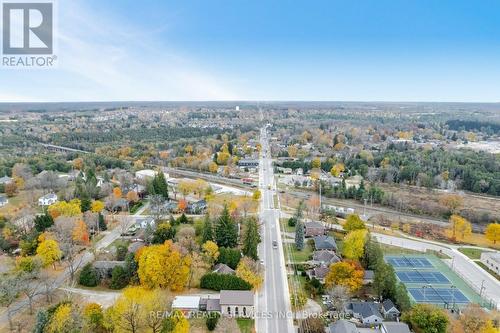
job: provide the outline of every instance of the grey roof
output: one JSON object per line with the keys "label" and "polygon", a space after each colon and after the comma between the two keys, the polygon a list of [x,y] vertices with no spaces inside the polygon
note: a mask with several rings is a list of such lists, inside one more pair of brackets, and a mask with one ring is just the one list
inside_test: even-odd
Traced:
{"label": "grey roof", "polygon": [[347,304],[347,308],[353,311],[353,313],[358,314],[363,318],[367,318],[374,315],[382,319],[382,315],[380,313],[376,304],[372,302],[352,302]]}
{"label": "grey roof", "polygon": [[13,179],[7,176],[3,176],[5,177],[1,177],[0,180],[0,184],[5,184],[9,183],[13,181]]}
{"label": "grey roof", "polygon": [[324,235],[321,235],[314,237],[314,242],[316,250],[327,249],[337,249],[337,246],[334,238],[330,236]]}
{"label": "grey roof", "polygon": [[321,279],[325,278],[329,271],[329,268],[324,266],[319,266],[321,267],[315,267],[313,270],[314,273],[313,274],[317,279]]}
{"label": "grey roof", "polygon": [[372,270],[365,270],[364,273],[364,279],[370,279],[368,280],[374,279],[374,271]]}
{"label": "grey roof", "polygon": [[332,333],[357,333],[359,332],[354,323],[350,322],[346,320],[337,320],[336,322],[329,325],[329,332]]}
{"label": "grey roof", "polygon": [[386,312],[392,309],[393,307],[397,311],[399,312],[395,306],[391,299],[387,299],[383,301],[382,306],[383,310]]}
{"label": "grey roof", "polygon": [[125,261],[96,261],[93,263],[93,267],[97,269],[112,269],[117,266],[123,266],[125,265]]}
{"label": "grey roof", "polygon": [[327,250],[318,250],[313,252],[313,261],[314,261],[325,263],[329,263],[327,264],[338,262],[340,261],[340,259],[335,253],[335,252]]}
{"label": "grey roof", "polygon": [[219,312],[221,311],[220,300],[221,299],[207,299],[206,304],[206,311],[208,312],[215,311]]}
{"label": "grey roof", "polygon": [[234,270],[225,264],[221,263],[220,263],[216,265],[215,264],[213,272],[215,273],[224,274],[235,274],[235,270]]}
{"label": "grey roof", "polygon": [[404,323],[400,322],[383,322],[382,325],[385,329],[387,333],[410,333],[410,331],[408,325]]}
{"label": "grey roof", "polygon": [[313,222],[307,222],[304,224],[306,229],[309,228],[323,228],[324,230],[325,226],[321,223],[316,221],[311,221]]}
{"label": "grey roof", "polygon": [[254,295],[252,291],[236,290],[220,290],[220,305],[241,305],[254,306]]}
{"label": "grey roof", "polygon": [[129,245],[128,248],[128,252],[135,253],[140,249],[145,246],[145,243],[143,242],[137,241],[139,242],[134,242]]}
{"label": "grey roof", "polygon": [[6,197],[2,195],[0,195],[0,202],[7,202],[8,201],[7,197]]}

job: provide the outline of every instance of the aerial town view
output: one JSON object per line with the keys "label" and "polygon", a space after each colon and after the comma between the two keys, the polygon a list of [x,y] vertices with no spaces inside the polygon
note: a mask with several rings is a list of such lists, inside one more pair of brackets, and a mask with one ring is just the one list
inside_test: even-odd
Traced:
{"label": "aerial town view", "polygon": [[67,333],[186,333],[190,332],[251,333],[500,333],[500,48],[500,4],[492,1],[283,1],[149,1],[45,0],[24,2],[1,0],[2,58],[0,69],[0,332]]}

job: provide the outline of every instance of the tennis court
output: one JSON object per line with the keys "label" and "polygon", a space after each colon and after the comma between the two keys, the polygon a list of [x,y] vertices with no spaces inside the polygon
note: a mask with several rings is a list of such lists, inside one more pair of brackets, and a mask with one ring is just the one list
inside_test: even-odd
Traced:
{"label": "tennis court", "polygon": [[400,281],[404,283],[417,283],[438,284],[450,284],[450,281],[442,273],[435,271],[397,271],[396,274]]}
{"label": "tennis court", "polygon": [[426,258],[419,257],[393,256],[387,256],[385,260],[395,268],[432,268],[434,267],[432,263]]}
{"label": "tennis court", "polygon": [[435,288],[431,287],[425,288],[423,287],[419,288],[408,288],[408,291],[417,303],[440,303],[455,304],[453,303],[462,304],[466,304],[470,302],[468,298],[459,290],[455,288]]}

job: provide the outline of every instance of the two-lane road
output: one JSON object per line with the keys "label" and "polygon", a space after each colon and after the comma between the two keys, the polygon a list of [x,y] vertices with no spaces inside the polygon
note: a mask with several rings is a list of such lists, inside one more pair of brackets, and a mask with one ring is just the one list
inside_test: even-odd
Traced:
{"label": "two-lane road", "polygon": [[262,148],[259,167],[259,185],[261,192],[260,220],[262,224],[261,229],[262,242],[259,246],[259,256],[264,262],[264,269],[265,271],[263,288],[257,293],[256,322],[256,328],[258,333],[271,332],[294,332],[286,271],[279,222],[279,210],[275,209],[274,204],[274,191],[275,189],[272,162],[269,156],[269,148],[266,128],[261,129],[261,142]]}

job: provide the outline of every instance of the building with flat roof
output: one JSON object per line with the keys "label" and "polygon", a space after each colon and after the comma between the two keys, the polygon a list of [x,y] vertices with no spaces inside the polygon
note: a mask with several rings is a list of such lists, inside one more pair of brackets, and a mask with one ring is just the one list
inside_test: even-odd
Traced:
{"label": "building with flat roof", "polygon": [[236,290],[220,290],[220,306],[222,315],[236,317],[252,317],[254,312],[254,294],[252,291]]}

